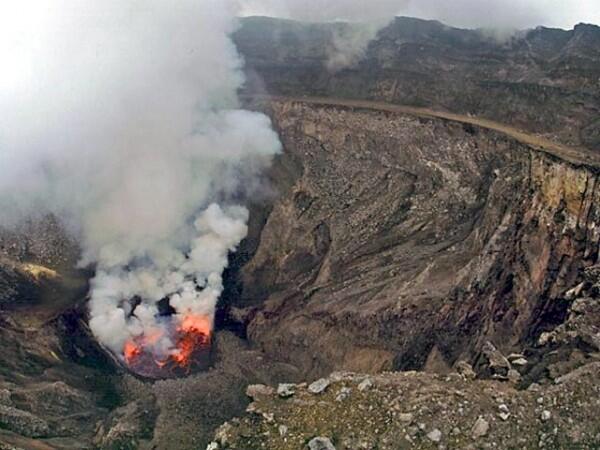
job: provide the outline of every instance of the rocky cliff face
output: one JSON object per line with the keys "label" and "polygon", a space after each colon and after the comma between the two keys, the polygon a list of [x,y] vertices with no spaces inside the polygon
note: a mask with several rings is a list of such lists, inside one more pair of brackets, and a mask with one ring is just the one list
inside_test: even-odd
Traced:
{"label": "rocky cliff face", "polygon": [[380,33],[377,39],[370,45],[365,58],[356,65],[334,73],[325,70],[333,34],[347,25],[311,25],[265,18],[246,18],[236,36],[236,43],[245,58],[250,81],[247,88],[251,92],[297,95],[301,93],[321,96],[372,99],[395,103],[420,106],[485,117],[543,134],[563,142],[598,149],[600,142],[600,27],[582,24],[569,31],[541,28],[518,34],[507,40],[499,41],[478,31],[451,28],[437,22],[406,18],[398,18]]}
{"label": "rocky cliff face", "polygon": [[571,164],[490,131],[444,121],[369,111],[280,101],[272,103],[271,113],[287,149],[271,175],[281,191],[262,229],[256,251],[241,273],[242,292],[238,307],[252,307],[247,325],[249,340],[273,357],[293,363],[308,375],[319,376],[337,368],[373,372],[386,369],[448,368],[461,358],[474,359],[485,340],[492,340],[505,351],[518,350],[535,339],[544,330],[563,321],[566,309],[565,292],[579,281],[582,269],[596,262],[598,242],[598,191],[596,167]]}

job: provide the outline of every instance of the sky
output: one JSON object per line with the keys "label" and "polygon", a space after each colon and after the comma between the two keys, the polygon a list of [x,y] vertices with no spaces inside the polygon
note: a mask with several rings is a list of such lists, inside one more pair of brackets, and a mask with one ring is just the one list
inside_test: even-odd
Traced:
{"label": "sky", "polygon": [[339,0],[335,1],[313,0],[243,0],[243,15],[263,15],[315,21],[344,20],[355,20],[361,17],[367,20],[384,18],[377,16],[400,15],[439,20],[449,25],[466,28],[484,28],[517,29],[533,28],[540,25],[568,29],[581,22],[600,25],[600,0],[416,0]]}

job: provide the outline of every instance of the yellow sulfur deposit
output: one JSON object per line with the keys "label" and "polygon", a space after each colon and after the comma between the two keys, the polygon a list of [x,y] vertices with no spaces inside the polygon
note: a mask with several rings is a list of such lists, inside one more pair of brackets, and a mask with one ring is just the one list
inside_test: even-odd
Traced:
{"label": "yellow sulfur deposit", "polygon": [[59,273],[54,270],[48,268],[40,265],[29,263],[25,263],[20,266],[21,270],[34,278],[38,281],[42,279],[52,279],[60,277]]}

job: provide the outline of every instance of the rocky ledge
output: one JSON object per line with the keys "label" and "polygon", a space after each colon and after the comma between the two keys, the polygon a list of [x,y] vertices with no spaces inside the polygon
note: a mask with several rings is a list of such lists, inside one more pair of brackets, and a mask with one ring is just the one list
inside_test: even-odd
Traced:
{"label": "rocky ledge", "polygon": [[527,390],[518,390],[509,383],[487,380],[471,380],[468,375],[454,373],[444,376],[415,372],[383,373],[377,376],[338,372],[312,383],[280,385],[276,388],[261,385],[248,387],[247,393],[253,400],[244,417],[231,420],[220,427],[208,449],[273,449],[348,450],[367,449],[492,448],[564,448],[575,445],[579,448],[597,448],[600,443],[600,423],[597,419],[600,387],[596,381],[600,375],[600,363],[591,363],[547,386],[531,385]]}
{"label": "rocky ledge", "polygon": [[302,449],[316,450],[399,449],[484,449],[565,448],[592,449],[600,447],[600,424],[596,412],[599,405],[600,345],[600,266],[591,266],[583,271],[583,282],[568,291],[566,296],[570,304],[565,321],[550,331],[543,333],[535,345],[505,356],[489,341],[484,344],[474,366],[463,360],[456,362],[453,371],[446,374],[419,372],[387,372],[377,375],[337,372],[308,384],[250,385],[245,393],[252,401],[243,417],[230,420],[219,428],[207,450]]}

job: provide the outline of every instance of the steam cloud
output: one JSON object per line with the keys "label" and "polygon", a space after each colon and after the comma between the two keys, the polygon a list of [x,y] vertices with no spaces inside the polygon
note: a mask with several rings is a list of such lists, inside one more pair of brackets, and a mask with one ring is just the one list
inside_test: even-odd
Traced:
{"label": "steam cloud", "polygon": [[349,24],[334,29],[331,44],[330,54],[327,63],[327,68],[333,72],[353,65],[360,61],[366,52],[368,45],[376,36],[379,30],[383,28],[393,20],[397,12],[408,5],[409,0],[376,0],[372,1],[352,0],[337,0],[333,1],[313,0],[245,0],[243,4],[243,14],[264,14],[310,22],[349,22]]}
{"label": "steam cloud", "polygon": [[597,0],[579,0],[575,2],[564,0],[456,0],[449,2],[434,0],[411,0],[407,7],[399,11],[400,14],[438,20],[452,26],[468,28],[482,28],[500,32],[508,30],[519,30],[532,28],[540,26],[571,28],[579,22],[600,23],[600,11]]}
{"label": "steam cloud", "polygon": [[[186,314],[202,314],[211,317],[222,288],[221,274],[227,263],[227,256],[245,236],[248,212],[236,203],[255,188],[258,174],[281,148],[267,116],[238,109],[236,92],[242,83],[241,62],[228,35],[236,29],[237,5],[223,0],[180,0],[174,3],[161,0],[33,1],[0,6],[0,57],[5,66],[0,75],[0,201],[4,222],[35,214],[54,213],[65,219],[81,238],[83,253],[81,265],[95,264],[96,275],[91,284],[90,325],[97,337],[118,355],[127,341],[169,326],[158,314],[158,301],[168,297],[175,312],[173,319]],[[159,358],[175,351],[166,332],[152,349]],[[134,307],[128,300],[138,298],[140,303]]]}
{"label": "steam cloud", "polygon": [[597,0],[579,0],[575,2],[564,0],[455,0],[451,1],[433,0],[334,0],[330,1],[316,0],[245,0],[243,4],[242,14],[247,15],[264,15],[288,18],[302,21],[319,22],[347,21],[352,25],[335,29],[331,43],[332,49],[327,65],[330,70],[335,71],[355,64],[363,57],[370,41],[376,38],[378,32],[387,25],[398,15],[438,20],[448,25],[460,27],[481,29],[484,35],[503,41],[515,35],[517,31],[542,25],[546,26],[570,28],[580,22],[600,24],[600,10]]}
{"label": "steam cloud", "polygon": [[438,20],[452,26],[471,28],[512,29],[532,28],[538,26],[569,28],[580,22],[592,23],[600,25],[600,11],[597,0],[579,0],[575,2],[564,0],[456,0],[452,1],[430,0],[372,0],[368,2],[361,0],[341,0],[326,2],[318,0],[243,0],[242,15],[264,15],[289,18],[304,21],[322,22],[340,20],[355,22],[371,22],[379,20],[389,20],[391,16],[402,15]]}

